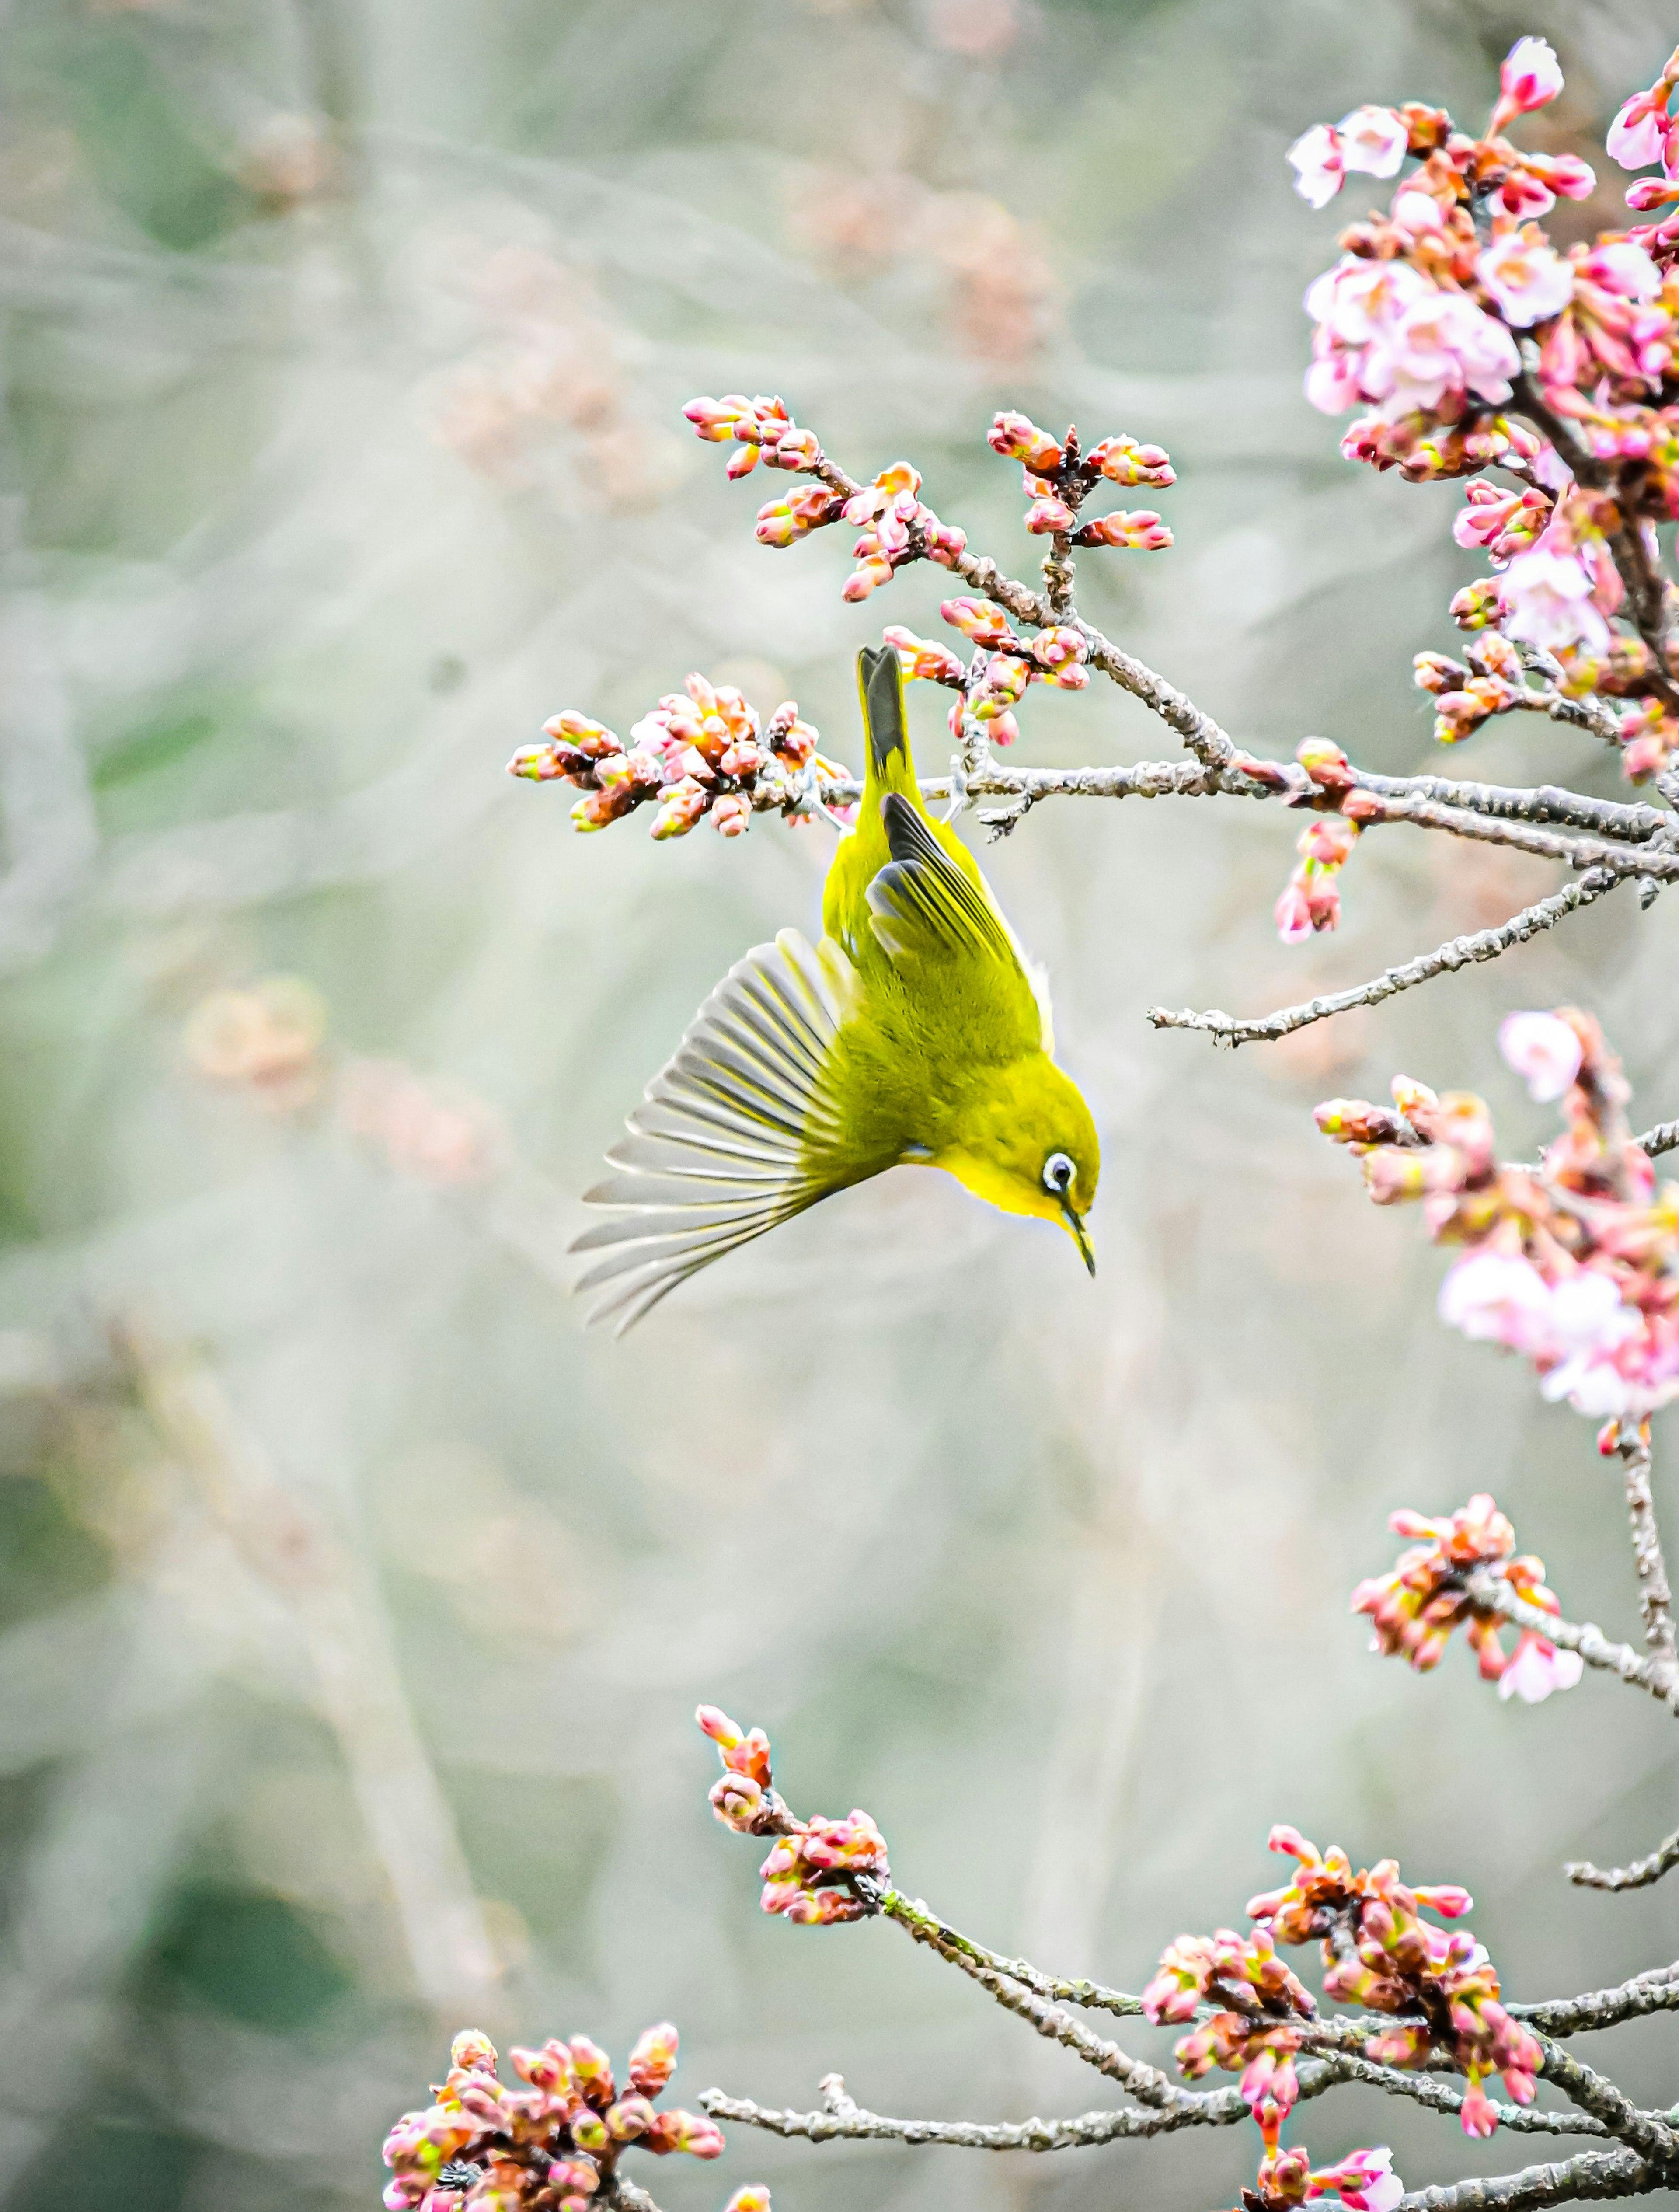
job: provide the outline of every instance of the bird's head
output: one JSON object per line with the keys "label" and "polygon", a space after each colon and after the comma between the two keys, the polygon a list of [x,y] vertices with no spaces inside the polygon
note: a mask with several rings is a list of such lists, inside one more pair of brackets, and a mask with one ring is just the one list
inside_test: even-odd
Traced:
{"label": "bird's head", "polygon": [[1100,1165],[1100,1145],[1090,1112],[1076,1086],[1046,1054],[1040,1054],[1003,1070],[989,1072],[983,1091],[957,1114],[958,1140],[936,1155],[936,1164],[947,1169],[976,1194],[1008,1212],[1032,1215],[1058,1223],[1070,1235],[1092,1275],[1096,1263],[1084,1221],[1095,1196]]}

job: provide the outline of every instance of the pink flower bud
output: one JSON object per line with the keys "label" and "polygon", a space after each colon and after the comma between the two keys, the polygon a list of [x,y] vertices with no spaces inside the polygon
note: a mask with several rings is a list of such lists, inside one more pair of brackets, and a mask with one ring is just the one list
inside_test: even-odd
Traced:
{"label": "pink flower bud", "polygon": [[740,479],[756,467],[759,458],[759,447],[755,444],[741,444],[730,456],[725,465],[725,474],[731,480]]}
{"label": "pink flower bud", "polygon": [[1169,488],[1176,480],[1167,451],[1155,444],[1141,444],[1126,435],[1103,439],[1086,457],[1087,463],[1121,488],[1130,489],[1143,485],[1155,489]]}
{"label": "pink flower bud", "polygon": [[585,2199],[595,2194],[600,2185],[599,2170],[592,2160],[585,2157],[555,2160],[550,2165],[548,2172],[548,2185],[563,2196],[572,2196]]}
{"label": "pink flower bud", "polygon": [[1516,116],[1534,111],[1555,100],[1564,88],[1562,74],[1555,52],[1545,40],[1530,34],[1518,40],[1506,58],[1500,70],[1500,96],[1494,112],[1488,135],[1494,135]]}
{"label": "pink flower bud", "polygon": [[1053,495],[1037,499],[1028,508],[1025,519],[1025,528],[1031,534],[1048,534],[1070,532],[1076,525],[1074,513],[1063,500]]}
{"label": "pink flower bud", "polygon": [[1666,103],[1671,88],[1664,82],[1654,88],[1634,94],[1620,108],[1606,137],[1607,151],[1624,169],[1634,170],[1646,167],[1663,158],[1667,118]]}
{"label": "pink flower bud", "polygon": [[1656,179],[1646,179],[1640,180],[1628,189],[1625,196],[1627,207],[1634,212],[1651,212],[1658,209],[1679,204],[1679,183]]}
{"label": "pink flower bud", "polygon": [[1158,514],[1149,510],[1121,511],[1085,523],[1076,531],[1074,542],[1080,545],[1105,545],[1153,551],[1167,549],[1173,544],[1173,535]]}
{"label": "pink flower bud", "polygon": [[724,2212],[771,2212],[771,2197],[768,2187],[763,2185],[749,2185],[736,2191],[724,2209]]}
{"label": "pink flower bud", "polygon": [[944,620],[975,642],[988,647],[1020,644],[1012,629],[1003,609],[991,603],[965,596],[941,603],[940,611]]}
{"label": "pink flower bud", "polygon": [[657,2113],[652,2124],[640,2140],[641,2147],[661,2155],[681,2150],[702,2160],[719,2156],[725,2144],[721,2130],[707,2117],[677,2109]]}
{"label": "pink flower bud", "polygon": [[655,2118],[654,2108],[646,2095],[633,2094],[617,2100],[604,2113],[604,2123],[609,2135],[617,2142],[632,2142],[645,2134]]}
{"label": "pink flower bud", "polygon": [[750,411],[749,401],[742,395],[730,395],[720,401],[702,398],[689,401],[682,411],[694,426],[698,437],[715,443],[732,439],[735,422]]}
{"label": "pink flower bud", "polygon": [[883,641],[897,651],[905,677],[913,679],[928,680],[960,687],[965,683],[966,669],[960,657],[944,646],[923,640],[904,627],[888,626],[882,632]]}
{"label": "pink flower bud", "polygon": [[711,811],[713,826],[719,834],[726,837],[735,837],[743,833],[749,828],[752,812],[750,802],[740,794],[727,794],[717,799]]}
{"label": "pink flower bud", "polygon": [[666,2087],[676,2068],[679,2043],[678,2031],[673,2024],[664,2021],[644,2031],[632,2048],[628,2063],[628,2076],[634,2090],[649,2098],[657,2097]]}
{"label": "pink flower bud", "polygon": [[609,2061],[604,2051],[585,2034],[571,2037],[568,2046],[574,2078],[579,2089],[591,2105],[603,2110],[615,2100],[615,2090]]}
{"label": "pink flower bud", "polygon": [[571,2116],[568,2124],[573,2139],[578,2148],[597,2154],[606,2150],[611,2140],[603,2118],[597,2112],[587,2108]]}
{"label": "pink flower bud", "polygon": [[1351,767],[1343,751],[1330,740],[1319,738],[1304,738],[1297,748],[1295,757],[1318,787],[1329,793],[1352,788]]}
{"label": "pink flower bud", "polygon": [[1039,476],[1047,476],[1060,467],[1064,458],[1064,447],[1021,414],[1015,412],[998,412],[989,434],[989,444],[1001,456],[1020,460]]}

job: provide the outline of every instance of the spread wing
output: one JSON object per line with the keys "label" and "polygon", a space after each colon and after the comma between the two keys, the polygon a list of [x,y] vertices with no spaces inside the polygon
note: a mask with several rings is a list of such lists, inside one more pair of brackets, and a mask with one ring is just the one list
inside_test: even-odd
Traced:
{"label": "spread wing", "polygon": [[[875,938],[894,964],[913,963],[959,974],[964,963],[978,963],[994,991],[1016,1001],[1028,1042],[1052,1051],[1051,1017],[1044,977],[1029,963],[975,868],[966,867],[941,844],[926,819],[900,794],[889,793],[881,804],[892,860],[871,880],[866,896]],[[952,986],[935,973],[925,977],[929,988],[949,989]]]}
{"label": "spread wing", "polygon": [[615,1316],[621,1335],[679,1283],[710,1262],[817,1201],[836,1187],[833,1177],[812,1170],[811,1158],[836,1150],[840,1133],[822,1079],[833,1039],[856,1000],[856,976],[842,951],[828,939],[815,948],[789,929],[745,955],[706,1002],[675,1056],[648,1087],[645,1103],[627,1120],[631,1134],[607,1155],[618,1173],[585,1194],[585,1202],[614,1209],[614,1217],[584,1232],[571,1249],[602,1253],[575,1285],[580,1291],[611,1286],[587,1318],[591,1325]]}

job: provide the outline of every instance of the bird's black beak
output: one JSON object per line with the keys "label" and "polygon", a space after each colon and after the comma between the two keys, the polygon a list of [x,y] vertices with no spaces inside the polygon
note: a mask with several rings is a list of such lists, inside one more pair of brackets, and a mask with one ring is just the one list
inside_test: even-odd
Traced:
{"label": "bird's black beak", "polygon": [[1096,1273],[1095,1256],[1082,1221],[1074,1210],[1069,1199],[1064,1194],[1060,1200],[1061,1207],[1070,1229],[1090,1275],[1094,1279]]}

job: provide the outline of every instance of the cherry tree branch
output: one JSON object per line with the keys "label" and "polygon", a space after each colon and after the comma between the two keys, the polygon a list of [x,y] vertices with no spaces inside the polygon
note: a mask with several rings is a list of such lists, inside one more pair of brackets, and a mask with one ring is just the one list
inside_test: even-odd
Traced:
{"label": "cherry tree branch", "polygon": [[1671,2186],[1671,2178],[1661,2166],[1626,2148],[1582,2153],[1566,2161],[1532,2166],[1506,2176],[1470,2179],[1446,2186],[1433,2186],[1409,2192],[1401,2200],[1397,2212],[1521,2212],[1575,2199],[1615,2197],[1646,2193]]}
{"label": "cherry tree branch", "polygon": [[[1569,1880],[1580,1886],[1615,1892],[1648,1886],[1679,1863],[1679,1831],[1676,1831],[1651,1853],[1623,1867],[1603,1870],[1590,1862],[1571,1863],[1563,1869]],[[1671,2002],[1679,2006],[1679,1990]]]}
{"label": "cherry tree branch", "polygon": [[1679,1655],[1676,1651],[1671,1592],[1664,1561],[1650,1481],[1651,1452],[1647,1422],[1629,1431],[1623,1427],[1618,1448],[1625,1468],[1626,1492],[1646,1643],[1652,1661],[1679,1690]]}
{"label": "cherry tree branch", "polygon": [[[842,2075],[830,2073],[821,2084],[824,2109],[809,2112],[771,2108],[710,2088],[699,2100],[707,2113],[783,2136],[819,2142],[869,2137],[982,2150],[1042,2152],[1100,2146],[1117,2140],[1153,2136],[1192,2124],[1227,2125],[1248,2118],[1250,2110],[1235,2087],[1209,2094],[1192,2110],[1092,2112],[1069,2118],[1004,2123],[905,2119],[882,2115],[858,2106],[846,2093]],[[1458,2112],[1463,2097],[1427,2077],[1339,2057],[1300,2069],[1300,2095],[1307,2100],[1343,2081],[1359,2079],[1408,2096],[1442,2112]],[[1600,2120],[1581,2112],[1550,2113],[1499,2104],[1494,2107],[1501,2125],[1521,2131],[1601,2136],[1609,2132]]]}
{"label": "cherry tree branch", "polygon": [[1444,973],[1492,958],[1552,927],[1569,915],[1614,889],[1619,878],[1608,869],[1597,868],[1494,928],[1451,940],[1432,952],[1387,969],[1370,981],[1338,993],[1322,995],[1264,1017],[1243,1020],[1216,1009],[1203,1012],[1151,1006],[1146,1018],[1155,1028],[1202,1030],[1233,1048],[1253,1041],[1275,1041],[1307,1025],[1360,1006],[1374,1005]]}
{"label": "cherry tree branch", "polygon": [[1657,1125],[1633,1140],[1650,1156],[1655,1157],[1679,1147],[1679,1120]]}
{"label": "cherry tree branch", "polygon": [[1468,1577],[1464,1587],[1476,1607],[1496,1613],[1519,1626],[1534,1631],[1558,1647],[1576,1652],[1587,1665],[1617,1674],[1621,1680],[1641,1687],[1679,1713],[1679,1686],[1654,1659],[1642,1657],[1627,1644],[1611,1643],[1594,1623],[1575,1625],[1561,1620],[1518,1596],[1500,1577],[1481,1571]]}
{"label": "cherry tree branch", "polygon": [[1659,2010],[1679,2009],[1679,1961],[1666,1966],[1652,1969],[1618,1986],[1566,1999],[1543,2001],[1534,2003],[1507,2002],[1506,2010],[1540,2033],[1556,2038],[1604,2028]]}

